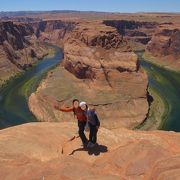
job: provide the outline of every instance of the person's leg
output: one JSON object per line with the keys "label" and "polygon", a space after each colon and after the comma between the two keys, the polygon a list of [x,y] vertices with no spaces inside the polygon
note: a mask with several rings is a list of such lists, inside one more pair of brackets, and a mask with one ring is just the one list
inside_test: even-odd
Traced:
{"label": "person's leg", "polygon": [[93,126],[92,130],[93,128],[92,132],[93,136],[92,134],[92,143],[95,144],[96,144],[97,140],[97,131],[96,126]]}
{"label": "person's leg", "polygon": [[84,129],[85,129],[86,122],[84,122],[78,121],[79,133],[79,135],[81,139],[83,144],[87,144],[87,140],[88,141],[84,133]]}
{"label": "person's leg", "polygon": [[98,131],[96,127],[95,127],[94,131],[93,142],[95,145],[97,142],[97,133]]}
{"label": "person's leg", "polygon": [[93,127],[89,122],[89,127],[90,131],[89,136],[89,140],[92,144],[93,140]]}

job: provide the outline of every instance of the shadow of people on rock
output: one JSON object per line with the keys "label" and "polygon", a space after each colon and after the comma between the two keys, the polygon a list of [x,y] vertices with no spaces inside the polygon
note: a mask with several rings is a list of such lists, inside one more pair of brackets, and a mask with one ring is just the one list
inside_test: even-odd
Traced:
{"label": "shadow of people on rock", "polygon": [[86,147],[76,149],[72,151],[69,155],[74,155],[75,152],[82,151],[87,151],[89,155],[93,155],[97,156],[101,154],[102,153],[108,152],[108,150],[107,146],[97,144],[95,147],[91,148],[86,148],[88,147],[84,148]]}
{"label": "shadow of people on rock", "polygon": [[92,148],[88,148],[88,150],[87,150],[89,155],[93,155],[94,154],[96,156],[100,155],[100,153],[104,153],[108,151],[108,150],[107,146],[102,145],[98,145],[98,143],[96,146]]}

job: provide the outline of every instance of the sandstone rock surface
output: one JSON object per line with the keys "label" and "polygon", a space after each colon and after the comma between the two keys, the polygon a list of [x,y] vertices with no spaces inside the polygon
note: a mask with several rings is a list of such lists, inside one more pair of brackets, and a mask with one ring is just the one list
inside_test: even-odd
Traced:
{"label": "sandstone rock surface", "polygon": [[146,50],[146,55],[149,56],[151,60],[160,65],[161,65],[169,67],[173,69],[177,69],[177,71],[180,67],[180,25],[176,24],[178,25],[163,25],[158,28],[152,39],[148,44]]}
{"label": "sandstone rock surface", "polygon": [[0,165],[1,169],[0,174],[1,178],[5,180],[18,179],[18,180],[25,179],[29,180],[34,179],[66,179],[70,180],[79,179],[133,179],[171,179],[178,180],[180,173],[180,147],[179,134],[171,132],[161,132],[157,131],[151,132],[139,132],[122,129],[111,131],[104,128],[99,129],[98,140],[99,145],[92,149],[83,149],[79,138],[77,138],[77,127],[76,123],[69,123],[32,123],[6,129],[0,132]]}
{"label": "sandstone rock surface", "polygon": [[143,21],[125,20],[105,20],[102,22],[108,26],[115,27],[117,30],[123,37],[131,47],[132,48],[136,50],[143,49],[145,48],[147,44],[151,39],[155,31],[159,24],[158,22],[149,22]]}
{"label": "sandstone rock surface", "polygon": [[29,23],[32,28],[33,28],[35,36],[39,39],[37,40],[39,40],[43,42],[47,42],[55,44],[60,46],[63,47],[64,40],[69,33],[73,30],[77,23],[76,21],[72,21],[52,20],[40,20],[42,21],[37,21]]}

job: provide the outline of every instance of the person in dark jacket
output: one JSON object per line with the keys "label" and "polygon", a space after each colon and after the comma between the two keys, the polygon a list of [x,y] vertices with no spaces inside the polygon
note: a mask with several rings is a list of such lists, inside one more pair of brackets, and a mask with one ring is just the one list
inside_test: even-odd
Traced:
{"label": "person in dark jacket", "polygon": [[90,131],[89,138],[89,142],[87,146],[88,147],[94,147],[96,145],[97,141],[97,133],[100,126],[100,122],[98,118],[97,114],[94,108],[93,107],[89,108],[88,107],[86,103],[87,102],[82,102],[81,101],[80,106],[83,110],[86,110],[86,113],[88,124]]}
{"label": "person in dark jacket", "polygon": [[64,112],[73,112],[76,117],[78,121],[79,132],[78,130],[78,132],[81,139],[84,147],[86,147],[88,143],[88,140],[85,135],[84,132],[87,121],[86,111],[85,113],[84,109],[83,111],[79,105],[79,101],[78,99],[74,99],[72,105],[73,103],[72,107],[60,107],[60,108],[56,106],[53,106],[58,110]]}

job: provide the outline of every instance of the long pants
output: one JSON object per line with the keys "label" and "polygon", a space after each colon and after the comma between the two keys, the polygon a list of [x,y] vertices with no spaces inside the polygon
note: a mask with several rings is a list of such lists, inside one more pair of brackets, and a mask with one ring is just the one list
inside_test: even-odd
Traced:
{"label": "long pants", "polygon": [[78,120],[78,125],[79,129],[78,133],[79,131],[79,135],[81,139],[83,144],[87,144],[88,141],[84,133],[85,128],[86,124],[86,122],[82,122]]}
{"label": "long pants", "polygon": [[89,141],[94,144],[97,142],[97,131],[98,133],[97,127],[89,123],[87,124],[89,124],[90,132],[89,137]]}

